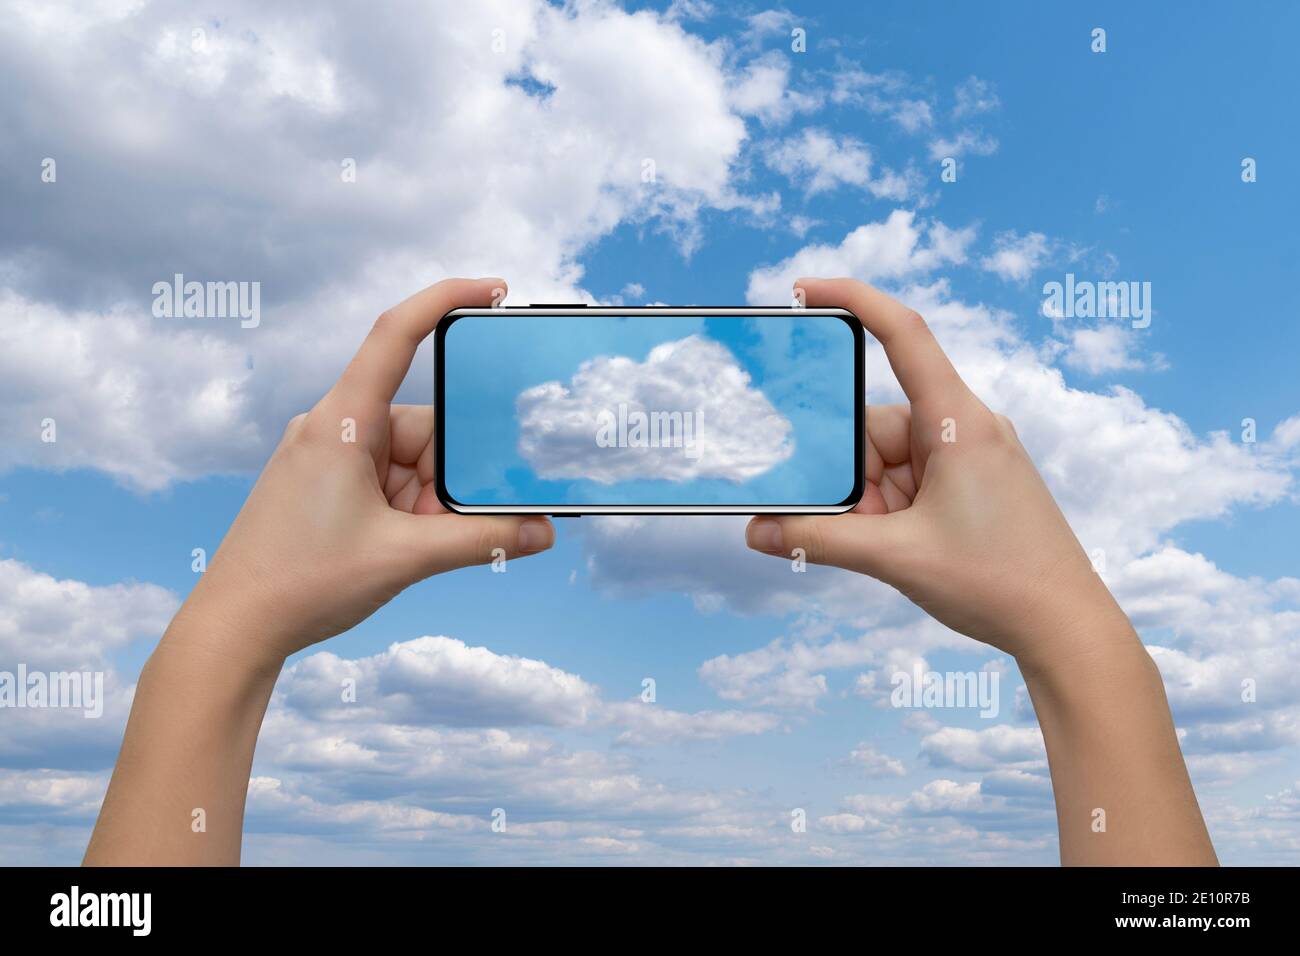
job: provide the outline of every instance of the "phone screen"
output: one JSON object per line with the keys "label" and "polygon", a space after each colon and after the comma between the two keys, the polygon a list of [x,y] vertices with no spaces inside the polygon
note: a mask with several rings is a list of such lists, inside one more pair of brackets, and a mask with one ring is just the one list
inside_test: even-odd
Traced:
{"label": "phone screen", "polygon": [[843,310],[601,309],[459,309],[440,322],[436,337],[439,496],[450,509],[459,511],[577,513],[815,511],[846,511],[860,497],[863,478],[863,335],[858,321]]}

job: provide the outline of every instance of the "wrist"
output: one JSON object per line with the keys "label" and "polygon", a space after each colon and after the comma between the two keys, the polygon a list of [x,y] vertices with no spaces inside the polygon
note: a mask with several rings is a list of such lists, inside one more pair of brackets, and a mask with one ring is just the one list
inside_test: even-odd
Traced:
{"label": "wrist", "polygon": [[1110,594],[1102,587],[1102,595],[1081,605],[1062,602],[1056,617],[1037,626],[1036,633],[1027,636],[1015,658],[1027,685],[1034,684],[1049,688],[1080,680],[1091,675],[1130,672],[1135,666],[1144,668],[1152,662],[1130,621]]}
{"label": "wrist", "polygon": [[267,680],[274,683],[287,658],[272,635],[255,621],[240,613],[236,603],[224,601],[220,593],[203,588],[201,583],[184,603],[167,629],[159,646],[159,651],[183,657],[197,666],[205,667],[213,674],[225,674],[240,683],[258,683]]}

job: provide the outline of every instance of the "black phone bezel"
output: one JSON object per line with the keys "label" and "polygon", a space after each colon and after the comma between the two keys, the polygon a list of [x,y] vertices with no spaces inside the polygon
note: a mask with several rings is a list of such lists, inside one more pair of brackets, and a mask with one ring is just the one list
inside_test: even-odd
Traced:
{"label": "black phone bezel", "polygon": [[[604,514],[634,515],[743,514],[829,514],[848,512],[859,502],[865,489],[865,331],[859,319],[849,310],[838,308],[781,308],[716,306],[700,307],[664,307],[654,306],[612,307],[560,304],[511,307],[459,308],[445,314],[434,330],[435,492],[448,511],[464,514],[535,514],[561,517]],[[445,485],[445,337],[453,324],[463,318],[477,316],[508,316],[522,319],[558,316],[616,317],[622,315],[698,315],[708,317],[752,317],[798,315],[839,317],[850,327],[854,343],[855,413],[855,469],[853,490],[843,501],[833,505],[785,504],[771,505],[729,505],[713,503],[700,505],[582,504],[471,505],[451,497]]]}

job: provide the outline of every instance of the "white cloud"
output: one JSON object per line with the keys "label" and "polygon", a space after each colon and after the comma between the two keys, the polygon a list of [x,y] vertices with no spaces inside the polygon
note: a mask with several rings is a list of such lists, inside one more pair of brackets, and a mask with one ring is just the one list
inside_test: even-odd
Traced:
{"label": "white cloud", "polygon": [[1019,235],[1012,230],[995,236],[993,252],[979,260],[981,267],[996,274],[1003,279],[1023,283],[1042,265],[1049,255],[1050,247],[1049,241],[1043,233],[1033,232]]}
{"label": "white cloud", "polygon": [[160,639],[180,600],[167,590],[152,584],[128,583],[95,586],[77,580],[56,578],[13,559],[0,561],[0,669],[16,677],[19,666],[24,664],[28,674],[77,674],[81,694],[79,705],[0,710],[0,757],[19,766],[76,767],[89,758],[97,767],[111,762],[118,748],[134,690],[134,678],[124,674],[112,664],[115,653],[133,643]]}
{"label": "white cloud", "polygon": [[[159,489],[188,476],[244,470],[259,461],[266,445],[283,427],[259,422],[252,393],[246,352],[228,337],[200,332],[177,334],[157,320],[121,305],[100,313],[79,310],[70,312],[0,289],[0,400],[11,411],[0,425],[0,467],[24,464],[53,468],[94,467],[120,477],[141,489]],[[45,420],[52,420],[54,442],[44,441]]]}
{"label": "white cloud", "polygon": [[1279,451],[1288,451],[1293,449],[1300,448],[1300,415],[1295,415],[1283,421],[1276,426],[1272,434],[1272,442]]}
{"label": "white cloud", "polygon": [[854,638],[845,638],[825,623],[812,623],[803,633],[774,641],[753,650],[711,658],[700,665],[700,676],[722,699],[747,702],[753,705],[797,709],[814,709],[829,692],[829,681],[823,672],[878,665],[878,674],[865,681],[860,677],[854,688],[856,694],[870,698],[888,697],[888,676],[899,669],[911,669],[917,662],[924,663],[915,653],[922,649],[953,648],[982,654],[987,652],[907,605],[896,593],[885,594],[884,586],[877,584],[879,596],[872,617],[854,623],[867,629]]}
{"label": "white cloud", "polygon": [[[1222,432],[1199,438],[1178,415],[1150,407],[1133,391],[1117,386],[1104,393],[1075,389],[1015,332],[1007,313],[953,301],[946,281],[897,289],[899,297],[924,315],[967,383],[991,408],[1008,415],[1087,550],[1103,548],[1110,560],[1122,562],[1156,547],[1164,533],[1186,521],[1221,516],[1236,507],[1280,501],[1293,484],[1288,462],[1263,447],[1253,450],[1232,441]],[[868,351],[869,401],[899,400],[902,395],[878,349]],[[1123,470],[1112,467],[1117,460],[1125,463]]]}
{"label": "white cloud", "polygon": [[990,83],[972,75],[956,87],[954,93],[955,100],[952,112],[954,118],[961,119],[969,116],[996,110],[1000,107],[1000,100]]}
{"label": "white cloud", "polygon": [[55,578],[14,559],[0,559],[0,666],[11,667],[22,661],[31,669],[72,670],[101,670],[107,667],[107,653],[140,638],[160,638],[180,602],[173,593],[153,584],[119,584],[95,587],[76,580]]}
{"label": "white cloud", "polygon": [[830,101],[838,105],[858,106],[873,114],[886,117],[907,133],[915,134],[934,125],[933,107],[928,99],[917,93],[907,78],[900,73],[869,73],[855,68],[837,68],[833,74]]}
{"label": "white cloud", "polygon": [[921,750],[932,766],[974,771],[1002,769],[1032,769],[1045,766],[1046,757],[1041,730],[1037,727],[1013,727],[1002,723],[983,730],[955,727],[945,727],[927,735],[921,740]]}
{"label": "white cloud", "polygon": [[[938,222],[923,228],[912,213],[897,211],[884,221],[857,227],[839,244],[811,244],[778,264],[753,270],[746,299],[752,304],[785,302],[794,279],[801,275],[852,275],[882,285],[923,314],[965,380],[993,409],[1008,414],[1088,551],[1102,549],[1115,567],[1158,546],[1164,535],[1186,521],[1219,517],[1234,508],[1281,501],[1294,486],[1288,447],[1291,425],[1279,426],[1274,441],[1251,448],[1232,442],[1225,433],[1198,437],[1177,414],[1150,407],[1132,390],[1089,391],[1068,386],[1063,375],[1020,335],[1010,313],[953,299],[947,280],[924,282],[926,274],[944,263],[962,263],[974,230],[953,230]],[[862,616],[882,606],[889,592],[859,577],[833,573],[792,575],[779,562],[767,561],[769,571],[744,549],[739,520],[733,529],[716,522],[663,518],[590,522],[582,529],[596,585],[616,591],[664,588],[691,593],[702,606],[732,605],[743,610],[817,607],[831,615]],[[868,401],[876,404],[904,399],[878,345],[867,344]],[[682,562],[697,547],[708,560]]]}
{"label": "white cloud", "polygon": [[668,19],[689,20],[702,20],[713,16],[715,10],[714,5],[706,0],[673,0],[665,14]]}
{"label": "white cloud", "polygon": [[1118,371],[1140,369],[1146,364],[1134,354],[1138,344],[1135,334],[1124,325],[1112,324],[1091,328],[1076,328],[1068,332],[1068,344],[1061,358],[1067,366],[1094,375]]}
{"label": "white cloud", "polygon": [[[201,50],[190,46],[194,17],[164,5],[21,9],[0,40],[0,82],[25,94],[0,103],[0,166],[21,165],[33,154],[60,162],[57,182],[18,187],[0,233],[0,398],[17,412],[0,422],[0,466],[97,467],[136,487],[151,489],[203,475],[254,470],[289,418],[315,402],[385,306],[445,274],[505,274],[515,301],[580,299],[578,252],[626,221],[667,230],[687,246],[696,238],[702,210],[772,211],[776,197],[738,194],[734,171],[747,136],[745,118],[731,102],[740,72],[727,63],[725,44],[708,44],[661,15],[594,2],[559,7],[536,0],[501,4],[401,3],[376,12],[358,32],[343,17],[315,16],[237,0],[207,30]],[[151,285],[178,272],[199,280],[260,281],[263,318],[256,330],[217,321],[151,320]],[[542,144],[524,163],[500,145],[502,129],[515,141]],[[40,443],[39,422],[56,418],[60,441]],[[342,160],[356,160],[355,183],[341,178]],[[40,239],[17,223],[47,223]],[[770,113],[776,101],[757,98],[750,106]]]}
{"label": "white cloud", "polygon": [[1223,571],[1206,557],[1166,545],[1157,551],[1120,565],[1109,564],[1104,578],[1145,639],[1161,671],[1177,721],[1190,728],[1192,743],[1204,749],[1250,749],[1252,739],[1262,746],[1277,746],[1300,739],[1300,723],[1290,709],[1300,696],[1300,581],[1287,577],[1271,580],[1242,578]]}
{"label": "white cloud", "polygon": [[684,741],[717,740],[737,736],[749,736],[767,733],[780,725],[780,718],[772,714],[754,711],[703,711],[688,713],[663,708],[655,704],[639,702],[627,702],[606,707],[606,719],[625,728],[615,738],[618,744],[645,746],[678,743]]}
{"label": "white cloud", "polygon": [[[441,636],[428,636],[393,644],[384,653],[349,661],[326,651],[315,653],[289,667],[281,678],[279,691],[288,707],[326,719],[356,720],[381,716],[387,721],[412,724],[444,724],[456,726],[580,725],[586,722],[599,701],[596,689],[578,677],[540,661],[497,654],[484,647],[472,647],[459,640]],[[354,682],[355,704],[343,701],[344,680]]]}
{"label": "white cloud", "polygon": [[789,59],[782,54],[770,53],[754,61],[733,78],[728,93],[728,102],[739,115],[756,117],[766,125],[776,126],[787,122],[798,113],[810,112],[820,107],[820,96],[789,89]]}
{"label": "white cloud", "polygon": [[[706,209],[771,212],[775,199],[736,192],[746,116],[776,126],[816,105],[818,94],[791,90],[789,69],[776,57],[735,68],[724,45],[688,36],[675,20],[712,11],[680,2],[668,17],[595,3],[410,4],[377,12],[361,33],[340,20],[236,0],[195,57],[189,13],[145,3],[17,4],[0,41],[0,79],[25,95],[0,101],[0,166],[20,168],[34,155],[59,157],[58,184],[17,181],[0,234],[0,404],[0,466],[97,467],[139,488],[258,466],[285,420],[319,395],[384,305],[443,273],[505,272],[518,300],[581,298],[580,252],[624,222],[668,230],[689,247]],[[602,699],[596,687],[566,669],[431,637],[358,661],[304,658],[272,702],[250,797],[249,861],[393,861],[395,843],[412,846],[409,863],[452,852],[474,861],[588,860],[621,853],[661,862],[841,859],[1049,862],[1054,856],[1049,787],[1023,728],[959,733],[915,712],[900,723],[930,741],[921,754],[963,773],[992,766],[979,781],[935,780],[908,794],[848,797],[813,846],[790,848],[786,798],[666,786],[637,769],[633,752],[570,749],[535,726],[647,746],[769,732],[783,721],[761,710],[676,711]],[[1256,448],[1201,434],[1127,390],[1073,390],[1049,361],[1100,371],[1143,360],[1136,336],[1124,352],[1088,336],[1053,356],[1028,346],[1008,313],[956,300],[934,269],[966,262],[972,235],[901,212],[752,274],[749,300],[785,304],[795,275],[845,272],[885,284],[925,314],[971,386],[1014,420],[1087,547],[1106,550],[1109,583],[1154,648],[1197,779],[1293,758],[1300,736],[1297,581],[1240,578],[1167,543],[1172,528],[1292,494],[1300,416],[1282,423]],[[743,548],[743,519],[632,519],[583,523],[591,581],[618,593],[682,590],[703,610],[818,611],[766,646],[713,658],[700,673],[724,700],[813,711],[834,693],[835,671],[885,667],[904,650],[981,649],[918,616],[874,581],[820,568],[801,574]],[[120,648],[157,638],[177,601],[163,588],[61,581],[16,562],[0,562],[0,654],[49,667],[102,666]],[[0,825],[0,857],[67,862],[79,855],[107,773],[57,769],[0,770],[0,805],[48,826]],[[254,332],[147,319],[149,284],[200,262],[211,278],[263,280],[267,320]],[[50,710],[3,717],[0,749],[25,763],[112,759],[131,689],[115,678],[112,715],[64,727]],[[1214,836],[1254,859],[1295,859],[1298,784],[1245,809],[1208,802]],[[919,134],[935,127],[933,102],[900,76],[844,70],[829,96]],[[856,182],[852,141],[839,140],[815,163],[790,159],[791,175],[903,195],[886,171]],[[997,141],[972,128],[929,144],[944,155],[989,154]],[[970,80],[956,91],[958,119],[985,112],[997,97]],[[370,692],[351,710],[329,711],[342,676],[357,674]],[[870,348],[871,400],[899,397],[888,366]],[[510,806],[509,837],[483,841],[486,806]],[[521,165],[498,145],[502,129],[521,141],[546,144]],[[861,760],[895,775],[890,759],[866,743]],[[754,17],[753,30],[787,30],[788,15]],[[340,183],[341,158],[358,159],[357,183]],[[56,418],[59,442],[39,442],[42,418]],[[1257,700],[1241,700],[1243,677],[1257,681]],[[29,222],[54,229],[34,245]],[[655,183],[642,183],[645,159],[654,160]]]}
{"label": "white cloud", "polygon": [[795,181],[805,183],[805,193],[810,196],[831,190],[842,184],[864,189],[878,198],[901,201],[913,194],[919,186],[915,172],[902,173],[885,168],[873,175],[873,154],[867,145],[849,136],[836,137],[822,129],[805,128],[798,137],[787,137],[766,144],[765,155],[768,165]]}
{"label": "white cloud", "polygon": [[840,835],[838,849],[858,852],[858,840],[867,841],[873,857],[886,860],[931,859],[990,864],[1035,861],[1045,865],[1055,858],[1056,844],[1049,791],[1017,781],[1013,783],[1003,774],[989,774],[981,781],[933,780],[903,796],[856,794],[844,798],[842,811],[818,818],[817,829]]}
{"label": "white cloud", "polygon": [[[751,382],[749,375],[722,344],[694,335],[654,347],[642,363],[626,356],[598,357],[583,363],[567,385],[553,380],[528,389],[518,396],[519,451],[540,477],[550,479],[585,479],[605,484],[634,479],[694,480],[718,478],[740,483],[763,474],[793,454],[792,426]],[[608,439],[624,418],[633,437],[634,415],[644,416],[677,415],[670,425],[652,428],[658,448],[633,440],[612,444],[597,439],[605,429]]]}
{"label": "white cloud", "polygon": [[0,807],[11,808],[39,809],[45,813],[79,815],[91,814],[97,811],[108,781],[107,773],[63,772],[43,769],[29,770],[0,769]]}
{"label": "white cloud", "polygon": [[945,264],[960,264],[966,260],[966,249],[974,237],[974,228],[954,230],[941,223],[919,224],[913,211],[895,210],[882,222],[864,224],[849,232],[838,245],[820,244],[806,246],[790,257],[774,265],[757,268],[751,272],[746,298],[750,304],[787,304],[791,298],[793,281],[800,276],[826,276],[851,275],[870,281],[897,280],[916,274],[925,273]]}
{"label": "white cloud", "polygon": [[770,732],[781,723],[776,715],[742,710],[683,712],[652,703],[603,700],[598,689],[578,676],[534,659],[498,654],[485,647],[473,647],[453,638],[428,636],[392,644],[385,652],[359,659],[343,659],[327,651],[315,652],[286,669],[277,687],[276,704],[295,714],[320,722],[319,733],[294,743],[295,759],[321,760],[335,765],[371,766],[377,758],[373,747],[350,735],[343,725],[472,728],[557,727],[615,730],[618,745],[647,746],[693,740],[715,740]]}
{"label": "white cloud", "polygon": [[929,152],[931,159],[936,161],[948,158],[958,158],[964,155],[987,156],[997,152],[999,142],[993,137],[980,131],[967,129],[961,131],[954,136],[936,138],[929,143]]}
{"label": "white cloud", "polygon": [[849,754],[849,763],[869,778],[900,777],[906,775],[906,768],[900,760],[882,752],[869,742],[860,742]]}

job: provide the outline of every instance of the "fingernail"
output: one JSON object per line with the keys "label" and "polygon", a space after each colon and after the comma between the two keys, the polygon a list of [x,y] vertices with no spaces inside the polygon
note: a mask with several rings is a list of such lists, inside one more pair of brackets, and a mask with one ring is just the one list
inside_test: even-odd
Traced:
{"label": "fingernail", "polygon": [[773,519],[757,519],[750,524],[747,530],[747,543],[750,548],[767,553],[778,554],[783,552],[783,535],[780,523]]}
{"label": "fingernail", "polygon": [[518,545],[519,552],[530,553],[541,551],[550,547],[552,543],[552,530],[548,522],[539,520],[530,520],[523,523],[519,528]]}

